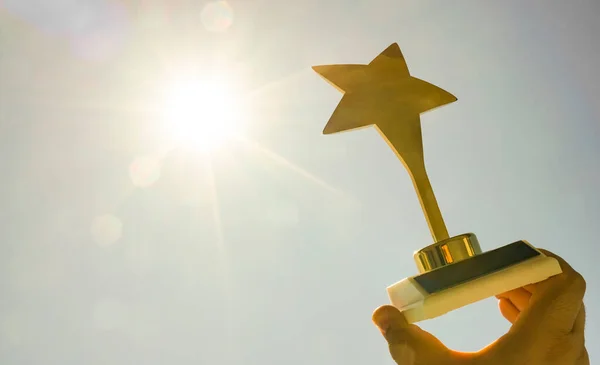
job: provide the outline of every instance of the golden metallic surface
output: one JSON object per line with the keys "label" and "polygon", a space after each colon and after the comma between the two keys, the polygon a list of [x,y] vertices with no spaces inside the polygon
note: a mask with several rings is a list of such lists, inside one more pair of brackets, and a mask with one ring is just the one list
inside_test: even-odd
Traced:
{"label": "golden metallic surface", "polygon": [[427,175],[424,162],[420,114],[427,111],[457,100],[455,96],[438,87],[410,75],[404,58],[398,45],[394,43],[385,50],[367,65],[331,65],[313,66],[314,70],[343,94],[342,98],[322,133],[329,134],[374,125],[406,167],[412,179],[432,235],[435,242],[444,240],[449,237],[445,224]]}
{"label": "golden metallic surface", "polygon": [[479,243],[475,235],[471,233],[467,233],[441,241],[426,247],[414,253],[414,259],[418,267],[419,273],[424,273],[438,268],[443,266],[461,261],[482,253]]}

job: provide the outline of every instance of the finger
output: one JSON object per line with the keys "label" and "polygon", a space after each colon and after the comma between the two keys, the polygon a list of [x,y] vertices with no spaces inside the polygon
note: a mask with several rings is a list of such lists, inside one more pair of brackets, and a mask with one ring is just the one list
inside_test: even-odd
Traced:
{"label": "finger", "polygon": [[586,281],[580,273],[576,271],[561,257],[549,251],[541,249],[541,251],[547,256],[554,258],[558,261],[563,272],[562,274],[552,277],[546,281],[550,287],[550,283],[563,281],[564,286],[569,290],[564,293],[567,298],[572,300],[570,308],[570,314],[574,319],[579,313],[581,303],[582,304],[586,289]]}
{"label": "finger", "polygon": [[536,290],[536,284],[530,284],[526,285],[522,288],[524,289],[530,293],[533,294]]}
{"label": "finger", "polygon": [[584,304],[582,302],[580,310],[576,318],[572,329],[572,333],[576,335],[584,335],[586,317],[586,313]]}
{"label": "finger", "polygon": [[408,324],[403,314],[395,307],[387,305],[379,308],[373,313],[373,321],[379,328],[383,335],[390,344],[401,344],[405,343],[411,345],[416,345],[418,341],[422,339],[423,335],[422,331],[418,326]]}
{"label": "finger", "polygon": [[408,324],[404,317],[397,318],[393,313],[396,308],[392,306],[387,305],[377,308],[372,316],[372,320],[382,333],[384,337],[392,325],[392,321],[396,321],[395,326],[398,327],[407,327]]}
{"label": "finger", "polygon": [[379,327],[388,343],[392,357],[400,364],[411,359],[417,364],[442,363],[447,363],[451,352],[437,338],[413,324],[408,324],[402,313],[393,306],[384,306],[377,309],[373,315],[373,322]]}
{"label": "finger", "polygon": [[504,298],[508,300],[517,308],[519,312],[523,311],[529,304],[530,299],[532,294],[528,291],[523,288],[519,288],[497,295],[498,299]]}
{"label": "finger", "polygon": [[582,276],[578,273],[560,257],[548,251],[540,250],[545,254],[556,259],[559,263],[563,272],[536,285],[535,291],[530,300],[530,304],[520,315],[522,320],[515,324],[515,330],[522,330],[528,332],[541,330],[540,329],[563,333],[569,333],[573,328],[575,321],[580,309],[585,292],[585,282]]}
{"label": "finger", "polygon": [[[543,254],[549,257],[556,259],[559,263],[563,273],[563,276],[567,277],[571,277],[578,274],[563,258],[547,250],[541,249],[539,249]],[[558,278],[562,275],[558,275],[552,278]]]}
{"label": "finger", "polygon": [[576,363],[576,365],[590,365],[589,355],[587,349],[584,347],[582,354],[577,360]]}
{"label": "finger", "polygon": [[508,320],[511,324],[516,322],[514,321],[516,321],[519,314],[519,310],[507,299],[502,297],[499,301],[498,306],[499,304],[499,309],[503,317]]}
{"label": "finger", "polygon": [[[537,284],[529,284],[519,288],[522,289],[523,289],[529,293],[532,294],[536,291]],[[496,296],[499,300],[501,296],[506,293],[507,292],[500,294],[496,295]]]}

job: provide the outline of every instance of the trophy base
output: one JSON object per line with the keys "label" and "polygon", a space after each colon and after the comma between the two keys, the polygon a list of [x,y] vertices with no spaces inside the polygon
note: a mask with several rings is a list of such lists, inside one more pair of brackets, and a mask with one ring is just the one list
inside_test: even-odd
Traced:
{"label": "trophy base", "polygon": [[406,278],[388,287],[387,292],[392,305],[399,309],[404,315],[409,324],[437,317],[454,310],[490,297],[530,284],[537,283],[562,272],[557,260],[545,255],[525,241],[517,241],[509,245],[456,262],[410,278]]}

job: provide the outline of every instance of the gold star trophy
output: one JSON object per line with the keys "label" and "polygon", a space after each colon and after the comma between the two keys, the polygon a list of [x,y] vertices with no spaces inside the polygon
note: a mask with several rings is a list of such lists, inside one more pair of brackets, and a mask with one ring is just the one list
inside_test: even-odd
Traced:
{"label": "gold star trophy", "polygon": [[404,165],[410,174],[431,232],[434,242],[412,254],[420,274],[402,280],[388,287],[387,292],[392,304],[403,312],[408,322],[412,323],[440,316],[448,312],[495,295],[526,285],[542,281],[561,272],[560,264],[555,259],[545,255],[527,242],[523,240],[483,253],[475,235],[471,233],[450,237],[444,222],[425,169],[420,114],[430,110],[457,101],[456,97],[442,89],[410,75],[399,46],[395,42],[367,65],[333,65],[313,66],[313,70],[344,94],[323,132],[329,134],[374,125]]}

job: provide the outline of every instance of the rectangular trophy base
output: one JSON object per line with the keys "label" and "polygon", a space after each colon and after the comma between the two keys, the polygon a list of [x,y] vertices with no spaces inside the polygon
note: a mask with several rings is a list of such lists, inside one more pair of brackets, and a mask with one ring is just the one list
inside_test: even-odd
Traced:
{"label": "rectangular trophy base", "polygon": [[412,277],[404,279],[388,287],[387,291],[392,304],[402,312],[409,324],[437,317],[451,311],[493,296],[530,284],[537,283],[562,272],[557,260],[545,255],[525,241],[519,241],[503,247]]}

